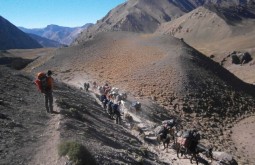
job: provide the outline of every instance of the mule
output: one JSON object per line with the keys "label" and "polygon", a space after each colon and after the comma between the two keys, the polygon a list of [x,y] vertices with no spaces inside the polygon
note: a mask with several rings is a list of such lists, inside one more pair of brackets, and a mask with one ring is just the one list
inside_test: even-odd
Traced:
{"label": "mule", "polygon": [[170,140],[171,138],[169,134],[168,133],[165,139],[162,135],[163,134],[159,134],[158,136],[157,134],[157,140],[160,146],[161,141],[163,143],[164,149],[163,150],[167,149],[165,150],[168,151],[169,143],[170,145]]}
{"label": "mule", "polygon": [[[178,159],[179,157],[179,153],[181,153],[181,157],[184,153],[185,155],[189,153],[191,154],[191,156],[190,161],[192,165],[192,161],[194,157],[195,158],[197,165],[198,165],[197,155],[196,150],[196,146],[197,148],[198,142],[196,141],[190,140],[188,145],[186,146],[185,146],[179,142],[181,141],[179,140],[178,139],[176,145],[177,155]],[[180,138],[179,136],[178,138]]]}
{"label": "mule", "polygon": [[163,133],[164,132],[157,134],[156,133],[157,141],[159,144],[159,146],[162,141],[164,147],[163,151],[165,149],[167,149],[168,152],[168,148],[171,140],[172,138],[174,143],[175,143],[174,137],[175,139],[174,133],[175,135],[175,129],[173,128],[165,128],[167,132]]}
{"label": "mule", "polygon": [[133,102],[132,102],[129,108],[130,113],[131,112],[135,112],[135,115],[138,111],[140,114],[141,110],[141,103],[137,101]]}
{"label": "mule", "polygon": [[198,142],[199,141],[193,140],[189,140],[189,141],[188,145],[185,146],[180,143],[180,140],[177,140],[176,146],[177,154],[178,159],[179,157],[179,153],[181,153],[181,157],[184,154],[191,154],[191,156],[190,161],[192,165],[192,161],[194,157],[196,161],[196,163],[198,165],[198,157],[199,153],[201,153],[205,155],[206,157],[211,159],[211,163],[213,159],[212,148],[208,148]]}

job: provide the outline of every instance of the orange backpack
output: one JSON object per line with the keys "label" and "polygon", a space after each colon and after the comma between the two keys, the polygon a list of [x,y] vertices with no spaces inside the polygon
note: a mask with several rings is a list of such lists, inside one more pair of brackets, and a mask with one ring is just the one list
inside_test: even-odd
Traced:
{"label": "orange backpack", "polygon": [[35,83],[37,87],[40,92],[45,93],[48,88],[48,81],[47,83],[48,79],[47,81],[48,78],[46,74],[42,72],[39,72],[37,75],[37,80],[36,78]]}

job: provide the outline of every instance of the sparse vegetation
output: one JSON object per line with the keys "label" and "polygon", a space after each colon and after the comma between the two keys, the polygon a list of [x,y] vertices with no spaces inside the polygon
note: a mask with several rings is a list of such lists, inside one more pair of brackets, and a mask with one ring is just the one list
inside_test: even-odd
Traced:
{"label": "sparse vegetation", "polygon": [[125,119],[129,122],[133,122],[133,117],[128,113],[126,113],[124,117],[125,117]]}
{"label": "sparse vegetation", "polygon": [[142,156],[141,158],[140,156],[136,159],[139,165],[143,165],[144,164],[144,160]]}
{"label": "sparse vegetation", "polygon": [[96,164],[95,160],[94,159],[89,152],[84,146],[77,142],[70,141],[66,141],[59,144],[58,149],[59,156],[66,156],[76,165],[92,165]]}
{"label": "sparse vegetation", "polygon": [[143,145],[140,149],[140,150],[145,157],[149,156],[148,155],[148,148],[144,146]]}

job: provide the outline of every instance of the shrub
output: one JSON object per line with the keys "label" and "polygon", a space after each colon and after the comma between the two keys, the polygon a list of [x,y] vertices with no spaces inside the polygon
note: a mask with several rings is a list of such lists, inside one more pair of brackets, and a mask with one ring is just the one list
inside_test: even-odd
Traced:
{"label": "shrub", "polygon": [[133,117],[128,113],[125,114],[125,119],[129,122],[133,122]]}
{"label": "shrub", "polygon": [[144,147],[140,147],[140,150],[143,155],[144,156],[148,156],[148,148]]}
{"label": "shrub", "polygon": [[69,159],[76,165],[95,165],[96,163],[96,162],[93,157],[86,148],[82,145],[76,142],[72,142],[72,141],[70,142],[63,142],[59,144],[58,148],[58,152],[59,156],[68,156]]}

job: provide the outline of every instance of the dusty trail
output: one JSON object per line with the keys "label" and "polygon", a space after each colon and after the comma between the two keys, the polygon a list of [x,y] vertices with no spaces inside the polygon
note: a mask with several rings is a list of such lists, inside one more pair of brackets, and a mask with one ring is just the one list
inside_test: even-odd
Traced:
{"label": "dusty trail", "polygon": [[38,147],[35,152],[36,152],[35,155],[29,165],[64,165],[67,161],[68,160],[64,157],[59,158],[57,149],[60,142],[60,133],[59,131],[61,119],[61,115],[59,114],[60,110],[54,102],[54,112],[53,114],[49,114],[51,118],[47,124],[47,127],[40,137],[40,143],[39,141],[40,146],[38,146]]}
{"label": "dusty trail", "polygon": [[[145,135],[145,139],[147,139],[150,141],[148,142],[140,137],[139,132],[131,130],[131,133],[141,140],[142,141],[145,148],[149,151],[156,154],[158,156],[154,159],[157,160],[159,160],[168,164],[175,165],[188,165],[190,164],[189,159],[185,159],[181,158],[182,159],[177,158],[176,151],[172,148],[173,144],[173,143],[172,139],[169,145],[168,150],[164,149],[162,142],[159,146],[158,143],[157,145],[156,138],[153,127],[157,124],[153,122],[144,118],[143,119],[143,114],[139,115],[137,115],[131,112],[128,112],[133,118],[134,121],[137,125],[143,132]],[[151,141],[156,142],[154,143],[150,143]],[[146,109],[142,109],[145,110],[146,112]]]}
{"label": "dusty trail", "polygon": [[[132,112],[128,110],[130,105],[130,103],[129,105],[130,100],[127,100],[124,105],[126,105],[123,107],[122,105],[121,109],[124,113],[122,117],[122,123],[123,127],[128,128],[129,132],[133,135],[135,136],[143,142],[143,145],[148,151],[156,154],[155,161],[160,160],[160,161],[170,165],[190,165],[190,159],[189,161],[190,156],[179,158],[181,159],[177,158],[177,156],[176,151],[172,148],[173,146],[173,141],[171,140],[167,152],[164,148],[162,143],[158,145],[154,131],[154,126],[155,128],[156,123],[143,117],[144,116],[143,112],[142,112],[138,114]],[[133,119],[133,123],[137,123],[136,124],[142,131],[145,135],[145,139],[148,139],[149,142],[148,142],[142,138],[139,132],[130,128],[130,124],[128,121],[127,122],[123,116],[128,113]],[[98,104],[101,104],[100,100],[95,96],[100,94],[92,90],[90,94],[94,97]],[[146,108],[143,108],[142,111],[146,111]],[[193,162],[194,163],[195,159]]]}

